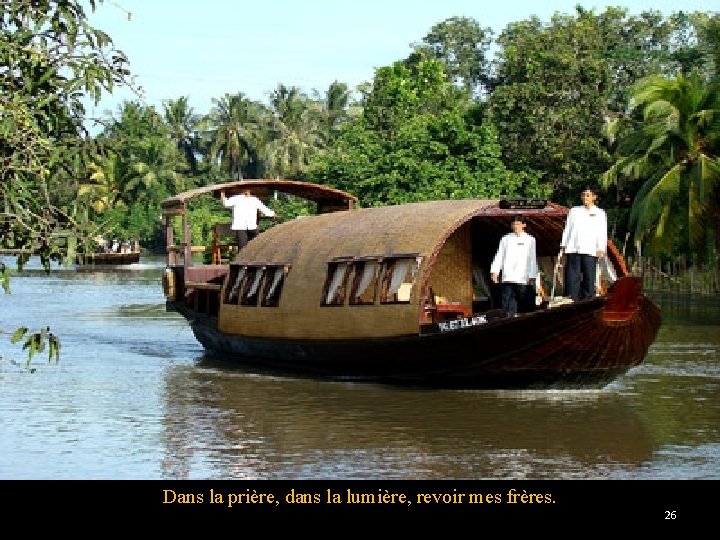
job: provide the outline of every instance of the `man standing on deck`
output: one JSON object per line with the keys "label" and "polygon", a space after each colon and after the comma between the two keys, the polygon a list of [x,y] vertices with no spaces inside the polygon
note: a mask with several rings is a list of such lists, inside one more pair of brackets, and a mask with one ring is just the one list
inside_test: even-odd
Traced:
{"label": "man standing on deck", "polygon": [[501,238],[498,249],[490,268],[491,278],[494,283],[501,283],[501,298],[502,308],[511,316],[532,311],[534,307],[535,293],[535,285],[538,274],[538,269],[536,255],[536,241],[534,237],[525,232],[526,220],[524,216],[518,214],[511,217],[511,227],[512,231]]}
{"label": "man standing on deck", "polygon": [[593,298],[596,294],[596,271],[598,261],[604,258],[607,247],[607,219],[605,211],[596,206],[597,194],[595,189],[589,186],[584,188],[581,194],[582,205],[571,208],[567,216],[565,227],[562,235],[558,257],[566,256],[565,279],[565,295],[571,297],[575,301]]}
{"label": "man standing on deck", "polygon": [[235,231],[239,251],[251,240],[258,235],[258,211],[267,217],[276,217],[275,212],[267,207],[256,197],[252,195],[251,190],[247,188],[237,195],[226,197],[224,190],[221,193],[221,200],[225,207],[232,207],[232,220],[231,229]]}

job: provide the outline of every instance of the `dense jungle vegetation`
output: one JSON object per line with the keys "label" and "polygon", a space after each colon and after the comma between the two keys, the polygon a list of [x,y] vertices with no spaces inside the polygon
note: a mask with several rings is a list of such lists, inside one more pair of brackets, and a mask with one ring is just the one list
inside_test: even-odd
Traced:
{"label": "dense jungle vegetation", "polygon": [[[266,103],[249,99],[239,87],[236,93],[217,96],[210,111],[194,111],[185,95],[164,103],[161,111],[138,100],[125,102],[108,118],[89,118],[85,106],[121,85],[133,86],[131,60],[113,46],[112,37],[90,25],[85,9],[103,9],[102,0],[6,1],[0,6],[0,250],[30,250],[44,261],[69,261],[77,250],[90,250],[95,235],[140,241],[145,250],[162,251],[158,204],[166,197],[194,187],[244,178],[289,178],[324,183],[356,194],[364,207],[425,199],[516,196],[545,197],[567,205],[578,204],[579,187],[590,182],[602,188],[601,206],[608,210],[612,235],[619,245],[629,244],[661,258],[691,257],[704,262],[717,259],[720,216],[720,17],[717,13],[631,14],[619,7],[598,13],[578,7],[573,14],[556,13],[548,22],[534,17],[509,24],[497,35],[478,20],[457,17],[438,22],[412,45],[408,57],[376,69],[373,79],[354,89],[339,80],[311,95],[298,88],[279,84]],[[194,211],[206,214],[208,224],[228,217],[212,200]],[[284,218],[303,210],[287,201],[276,201]],[[102,127],[94,136],[87,128],[95,121]]]}

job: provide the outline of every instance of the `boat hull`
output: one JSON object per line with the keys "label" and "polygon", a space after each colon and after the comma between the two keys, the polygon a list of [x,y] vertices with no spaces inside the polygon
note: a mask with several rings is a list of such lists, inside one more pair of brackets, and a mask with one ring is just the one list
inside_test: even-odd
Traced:
{"label": "boat hull", "polygon": [[327,340],[273,339],[227,334],[217,331],[217,319],[193,312],[180,305],[169,305],[187,318],[197,339],[211,355],[263,370],[337,379],[440,388],[471,389],[560,389],[601,388],[643,360],[660,326],[660,310],[642,294],[631,312],[618,318],[608,309],[607,298],[599,298],[544,310],[514,318],[502,318],[481,324],[473,324],[473,318],[459,321],[456,328],[444,331],[439,327],[429,328],[427,333],[378,339]]}

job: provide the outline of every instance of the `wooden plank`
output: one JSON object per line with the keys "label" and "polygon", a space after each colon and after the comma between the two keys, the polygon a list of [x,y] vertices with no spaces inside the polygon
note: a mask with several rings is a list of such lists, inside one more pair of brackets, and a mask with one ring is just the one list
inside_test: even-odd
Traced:
{"label": "wooden plank", "polygon": [[221,284],[213,283],[186,281],[185,284],[185,289],[189,288],[198,289],[219,291],[223,288]]}

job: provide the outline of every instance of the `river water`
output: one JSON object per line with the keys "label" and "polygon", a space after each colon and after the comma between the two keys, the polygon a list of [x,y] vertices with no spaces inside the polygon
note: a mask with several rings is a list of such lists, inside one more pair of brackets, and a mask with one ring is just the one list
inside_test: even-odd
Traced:
{"label": "river water", "polygon": [[[290,480],[665,479],[720,479],[720,298],[654,295],[663,310],[663,326],[645,361],[601,391],[450,391],[394,388],[380,385],[331,382],[253,373],[207,359],[182,317],[165,311],[161,282],[162,260],[147,258],[140,264],[112,270],[55,269],[48,276],[33,264],[11,278],[12,293],[0,297],[0,479]],[[20,325],[36,329],[47,326],[62,339],[60,362],[48,362],[47,355],[37,355],[27,370],[25,351],[10,342],[10,333]]]}

